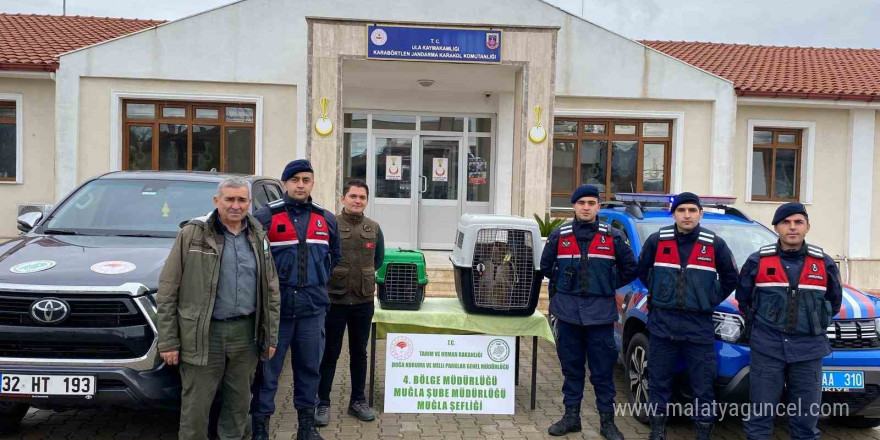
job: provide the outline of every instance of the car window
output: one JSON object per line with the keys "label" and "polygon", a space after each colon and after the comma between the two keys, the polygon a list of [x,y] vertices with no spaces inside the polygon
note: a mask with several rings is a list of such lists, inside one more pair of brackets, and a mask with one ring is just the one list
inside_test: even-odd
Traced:
{"label": "car window", "polygon": [[[749,224],[736,222],[710,222],[702,221],[702,225],[718,234],[727,244],[733,254],[738,267],[753,253],[758,251],[760,247],[777,242],[777,235],[760,224],[753,223]],[[671,218],[668,223],[639,223],[637,227],[642,244],[652,233],[656,232],[662,227],[672,223]]]}
{"label": "car window", "polygon": [[278,200],[282,198],[283,191],[281,187],[274,183],[266,183],[265,188],[267,192],[268,198],[268,203]]}
{"label": "car window", "polygon": [[262,183],[257,183],[253,185],[252,193],[253,212],[260,209],[269,203],[269,197],[266,192],[266,186]]}
{"label": "car window", "polygon": [[613,220],[611,224],[611,227],[618,230],[623,233],[624,239],[626,244],[630,246],[630,242],[629,235],[623,223],[618,220]]}
{"label": "car window", "polygon": [[137,179],[124,180],[103,179],[91,181],[77,190],[73,196],[61,204],[41,229],[63,229],[86,235],[99,235],[140,234],[175,237],[180,228],[180,223],[209,213],[214,209],[213,198],[217,189],[217,182],[201,182]]}

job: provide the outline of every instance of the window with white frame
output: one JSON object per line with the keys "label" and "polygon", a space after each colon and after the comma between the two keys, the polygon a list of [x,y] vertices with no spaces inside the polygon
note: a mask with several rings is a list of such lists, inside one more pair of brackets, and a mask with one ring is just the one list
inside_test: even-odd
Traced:
{"label": "window with white frame", "polygon": [[17,154],[17,136],[16,103],[13,101],[0,101],[0,182],[15,182],[17,175],[17,165],[18,161]]}
{"label": "window with white frame", "polygon": [[776,201],[781,202],[796,201],[800,200],[802,145],[802,130],[789,128],[755,127],[753,132],[751,174],[751,192],[752,200],[761,201]]}

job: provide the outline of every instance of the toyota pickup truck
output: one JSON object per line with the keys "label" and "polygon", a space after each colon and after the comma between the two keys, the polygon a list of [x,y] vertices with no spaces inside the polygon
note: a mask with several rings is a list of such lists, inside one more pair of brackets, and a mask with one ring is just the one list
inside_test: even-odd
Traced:
{"label": "toyota pickup truck", "polygon": [[[166,172],[138,171],[109,173],[87,181],[62,200],[45,217],[40,213],[27,213],[17,219],[22,236],[0,245],[0,432],[15,429],[30,407],[53,409],[90,406],[147,409],[174,409],[179,406],[180,382],[176,368],[164,365],[157,354],[156,303],[159,275],[181,224],[214,210],[212,200],[219,182],[230,175],[202,172]],[[254,211],[283,195],[279,180],[256,176],[240,176],[249,183]]]}

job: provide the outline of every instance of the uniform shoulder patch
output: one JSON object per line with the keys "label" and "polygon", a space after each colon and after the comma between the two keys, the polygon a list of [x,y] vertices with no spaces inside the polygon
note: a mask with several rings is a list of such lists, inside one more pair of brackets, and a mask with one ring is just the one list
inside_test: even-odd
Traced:
{"label": "uniform shoulder patch", "polygon": [[323,211],[326,210],[324,207],[316,202],[312,201],[311,203],[313,207],[317,208],[318,209]]}
{"label": "uniform shoulder patch", "polygon": [[267,205],[270,210],[271,213],[274,214],[285,211],[284,199],[280,199],[275,201],[271,202]]}
{"label": "uniform shoulder patch", "polygon": [[817,246],[812,245],[808,244],[807,247],[807,252],[812,256],[818,258],[824,258],[824,253],[823,249]]}
{"label": "uniform shoulder patch", "polygon": [[776,246],[775,244],[773,245],[768,245],[764,246],[759,249],[759,254],[762,256],[768,256],[775,255],[776,253]]}

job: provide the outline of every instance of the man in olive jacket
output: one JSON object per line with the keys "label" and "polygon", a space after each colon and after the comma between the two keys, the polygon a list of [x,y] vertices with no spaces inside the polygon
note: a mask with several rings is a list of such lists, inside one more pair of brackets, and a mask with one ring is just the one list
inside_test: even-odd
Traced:
{"label": "man in olive jacket", "polygon": [[189,221],[178,234],[161,274],[157,298],[158,310],[159,354],[168,365],[179,365],[182,382],[182,395],[179,439],[203,439],[207,437],[209,411],[215,395],[222,380],[222,405],[218,433],[222,439],[242,438],[246,424],[250,398],[250,388],[259,358],[271,359],[277,346],[280,300],[279,281],[264,230],[259,223],[247,213],[251,201],[247,182],[239,178],[229,178],[220,183],[214,202],[217,209],[207,216]]}

